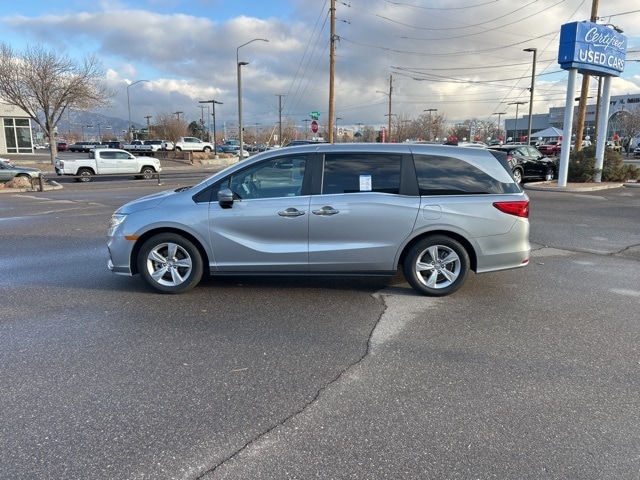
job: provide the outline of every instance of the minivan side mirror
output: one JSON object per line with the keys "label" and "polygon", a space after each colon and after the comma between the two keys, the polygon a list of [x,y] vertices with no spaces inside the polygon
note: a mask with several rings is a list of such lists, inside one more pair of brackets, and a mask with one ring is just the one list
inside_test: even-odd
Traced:
{"label": "minivan side mirror", "polygon": [[233,204],[234,200],[234,195],[231,189],[226,188],[218,191],[218,202],[222,208],[231,208]]}

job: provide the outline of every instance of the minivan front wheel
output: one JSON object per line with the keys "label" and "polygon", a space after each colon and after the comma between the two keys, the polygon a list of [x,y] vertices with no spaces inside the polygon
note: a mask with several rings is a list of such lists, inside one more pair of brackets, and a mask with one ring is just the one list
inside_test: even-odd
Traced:
{"label": "minivan front wheel", "polygon": [[201,254],[195,245],[185,238],[173,233],[162,233],[154,236],[145,241],[139,253],[137,260],[138,271],[146,282],[155,289],[165,293],[181,293],[193,289],[200,281],[203,275],[203,262]]}
{"label": "minivan front wheel", "polygon": [[465,281],[469,271],[470,260],[466,249],[457,241],[452,238],[442,235],[434,235],[425,238],[416,243],[409,251],[406,256],[403,265],[404,276],[410,285],[418,292],[430,296],[442,296],[450,294],[459,289]]}

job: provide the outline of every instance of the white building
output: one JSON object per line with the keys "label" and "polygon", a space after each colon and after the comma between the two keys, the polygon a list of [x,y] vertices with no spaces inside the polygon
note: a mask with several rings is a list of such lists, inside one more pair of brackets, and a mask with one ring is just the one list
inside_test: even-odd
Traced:
{"label": "white building", "polygon": [[[640,113],[640,93],[634,94],[611,96],[610,100],[609,115],[607,126],[607,139],[611,139],[615,133],[621,133],[619,125],[620,116],[625,112],[634,111]],[[541,130],[551,127],[554,127],[561,130],[564,128],[564,120],[565,106],[549,108],[549,114],[539,114],[533,115],[533,122],[532,133]],[[519,137],[526,134],[528,123],[528,113],[517,118],[517,129],[516,127],[516,118],[505,119],[505,128],[507,132],[507,136]],[[593,137],[595,130],[597,103],[587,103],[585,118],[585,125],[583,135]],[[574,115],[578,114],[578,101],[575,106]],[[574,126],[575,128],[576,122],[574,117]]]}
{"label": "white building", "polygon": [[33,154],[33,142],[30,117],[21,109],[16,106],[0,103],[0,121],[2,121],[2,131],[0,134],[0,154]]}

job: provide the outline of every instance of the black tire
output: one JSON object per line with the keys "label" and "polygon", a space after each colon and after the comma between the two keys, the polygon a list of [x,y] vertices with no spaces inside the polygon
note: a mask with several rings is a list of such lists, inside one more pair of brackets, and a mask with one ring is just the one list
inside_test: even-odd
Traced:
{"label": "black tire", "polygon": [[460,288],[467,278],[470,266],[470,262],[468,253],[461,243],[447,236],[441,235],[434,235],[421,239],[408,252],[403,263],[403,270],[405,278],[412,287],[421,294],[429,296],[443,296],[451,294]]}
{"label": "black tire", "polygon": [[208,147],[204,147],[203,150],[206,153],[208,153],[212,151],[212,149],[211,148],[207,146]]}
{"label": "black tire", "polygon": [[149,238],[143,245],[139,252],[137,259],[138,270],[144,280],[153,288],[164,293],[182,293],[190,290],[197,286],[203,275],[203,259],[197,247],[191,242],[182,236],[172,233],[162,233]]}
{"label": "black tire", "polygon": [[513,170],[513,176],[517,184],[522,184],[523,178],[523,173],[521,169],[517,168]]}
{"label": "black tire", "polygon": [[546,172],[545,176],[545,180],[547,181],[551,181],[555,179],[556,177],[556,173],[554,168],[549,167]]}
{"label": "black tire", "polygon": [[80,168],[77,173],[80,177],[81,178],[77,178],[77,181],[84,182],[88,182],[92,181],[92,179],[93,173],[91,169],[87,168]]}
{"label": "black tire", "polygon": [[151,179],[156,172],[155,171],[152,167],[146,166],[141,169],[141,175],[136,178],[138,178]]}
{"label": "black tire", "polygon": [[180,152],[182,151],[182,148],[177,146],[176,148],[175,146],[175,151]]}

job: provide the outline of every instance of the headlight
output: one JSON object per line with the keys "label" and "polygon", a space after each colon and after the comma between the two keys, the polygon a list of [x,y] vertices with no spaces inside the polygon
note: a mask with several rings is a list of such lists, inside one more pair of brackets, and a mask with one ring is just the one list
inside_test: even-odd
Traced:
{"label": "headlight", "polygon": [[126,218],[126,215],[122,214],[113,214],[110,219],[109,221],[108,228],[108,236],[112,236],[115,230],[119,225],[123,223]]}

